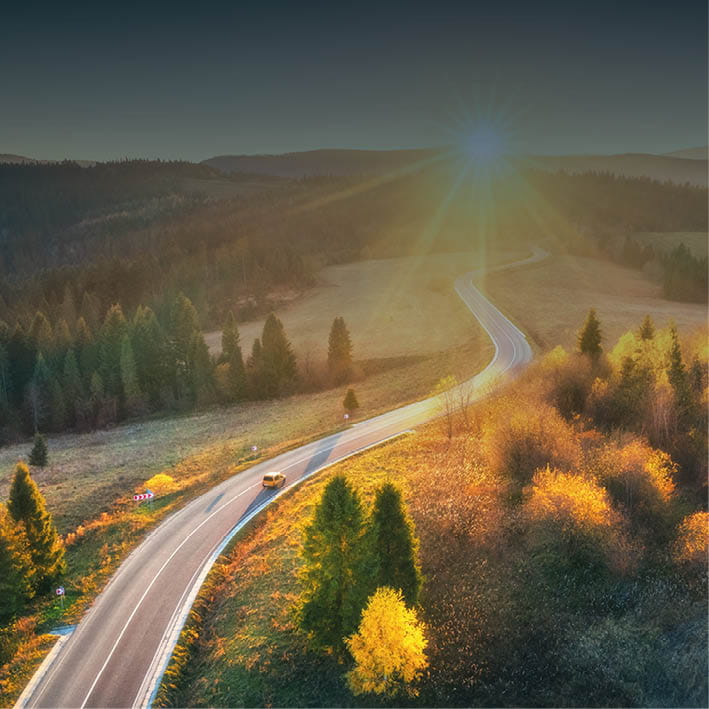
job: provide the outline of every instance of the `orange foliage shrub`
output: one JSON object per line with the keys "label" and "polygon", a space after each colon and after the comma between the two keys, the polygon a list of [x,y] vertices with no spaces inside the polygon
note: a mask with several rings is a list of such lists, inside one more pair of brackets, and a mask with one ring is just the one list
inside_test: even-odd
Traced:
{"label": "orange foliage shrub", "polygon": [[613,523],[613,512],[606,491],[592,479],[581,475],[561,472],[548,467],[535,473],[525,508],[533,521],[556,519],[564,529],[592,529],[598,527],[610,527]]}
{"label": "orange foliage shrub", "polygon": [[573,429],[552,406],[536,401],[523,402],[509,400],[498,403],[484,427],[483,446],[490,466],[493,471],[520,485],[528,484],[536,470],[550,466],[563,469],[573,469],[578,465],[581,455],[581,449]]}
{"label": "orange foliage shrub", "polygon": [[701,563],[706,563],[709,544],[709,513],[701,511],[685,517],[680,526],[673,551],[674,558],[679,561]]}

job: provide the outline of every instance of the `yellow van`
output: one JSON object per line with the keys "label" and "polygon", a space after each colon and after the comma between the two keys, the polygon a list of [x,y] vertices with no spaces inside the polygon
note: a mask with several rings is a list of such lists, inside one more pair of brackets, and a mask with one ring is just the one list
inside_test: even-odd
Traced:
{"label": "yellow van", "polygon": [[284,486],[286,480],[285,475],[277,472],[271,472],[264,475],[262,483],[263,487],[280,488]]}

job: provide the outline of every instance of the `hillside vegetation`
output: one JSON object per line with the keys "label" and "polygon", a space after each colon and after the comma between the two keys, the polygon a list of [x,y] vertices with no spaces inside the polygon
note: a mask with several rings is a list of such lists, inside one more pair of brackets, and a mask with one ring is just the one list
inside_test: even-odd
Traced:
{"label": "hillside vegetation", "polygon": [[[556,349],[495,398],[453,414],[453,436],[443,421],[333,467],[272,505],[218,563],[201,595],[161,689],[162,706],[384,706],[404,704],[418,706],[706,706],[707,698],[706,573],[707,569],[706,456],[706,334],[680,342],[674,329],[656,330],[649,318],[607,351],[587,322],[579,353]],[[299,626],[303,572],[312,552],[303,552],[308,526],[330,480],[343,474],[367,509],[384,482],[394,482],[402,491],[418,537],[423,586],[417,610],[425,625],[427,669],[403,694],[378,694],[348,680],[353,661],[339,652],[323,652]],[[293,533],[292,519],[302,520],[299,533]]]}

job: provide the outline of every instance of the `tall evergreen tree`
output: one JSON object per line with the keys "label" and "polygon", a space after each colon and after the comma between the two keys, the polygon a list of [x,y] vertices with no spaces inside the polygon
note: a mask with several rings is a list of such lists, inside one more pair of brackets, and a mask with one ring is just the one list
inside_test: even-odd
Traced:
{"label": "tall evergreen tree", "polygon": [[128,325],[120,304],[114,304],[108,311],[99,335],[99,369],[107,395],[118,398],[122,396],[121,353],[123,339],[128,333]]}
{"label": "tall evergreen tree", "polygon": [[170,316],[170,339],[173,351],[173,358],[175,363],[176,391],[178,400],[189,393],[193,393],[193,384],[189,361],[195,332],[201,333],[197,312],[192,303],[184,294],[180,294],[173,303]]}
{"label": "tall evergreen tree", "polygon": [[207,345],[201,332],[198,330],[193,332],[188,358],[188,364],[191,389],[195,402],[202,404],[212,402],[214,395],[214,378],[213,365]]}
{"label": "tall evergreen tree", "polygon": [[33,377],[36,361],[36,351],[19,321],[14,328],[8,344],[8,355],[9,367],[12,378],[12,392],[11,401],[14,408],[19,408],[22,404],[26,389]]}
{"label": "tall evergreen tree", "polygon": [[272,312],[266,320],[261,337],[261,357],[263,373],[264,393],[267,398],[277,397],[290,392],[295,386],[297,375],[296,359],[285,333],[282,322]]}
{"label": "tall evergreen tree", "polygon": [[684,364],[682,352],[676,327],[673,324],[670,329],[671,343],[668,358],[667,374],[668,380],[673,390],[679,414],[681,419],[685,417],[690,411],[692,406],[692,399],[689,378],[685,364]]}
{"label": "tall evergreen tree", "polygon": [[125,335],[121,344],[121,354],[120,363],[122,387],[124,396],[124,402],[126,411],[132,414],[138,413],[142,409],[143,403],[143,398],[139,383],[135,359],[129,336]]}
{"label": "tall evergreen tree", "polygon": [[407,512],[399,489],[388,481],[377,490],[370,522],[371,551],[376,559],[373,588],[385,586],[401,591],[408,605],[413,606],[417,604],[421,585],[421,573],[417,558],[418,550],[418,541],[415,535],[414,525]]}
{"label": "tall evergreen tree", "polygon": [[80,317],[77,321],[75,329],[75,339],[76,355],[85,388],[89,388],[92,373],[98,369],[98,349],[92,331],[84,318]]}
{"label": "tall evergreen tree", "polygon": [[34,589],[33,584],[35,572],[29,552],[28,543],[22,527],[15,522],[7,512],[6,505],[0,502],[0,597],[2,601],[0,605],[0,623],[5,622],[21,611],[25,602],[34,595]]}
{"label": "tall evergreen tree", "polygon": [[328,350],[328,367],[331,375],[337,384],[350,378],[353,366],[351,337],[344,320],[342,317],[336,317],[332,324],[329,337]]}
{"label": "tall evergreen tree", "polygon": [[240,345],[240,337],[237,324],[233,312],[229,311],[222,333],[222,351],[221,360],[229,365],[228,373],[229,397],[233,402],[243,399],[246,394],[246,375],[242,352]]}
{"label": "tall evergreen tree", "polygon": [[65,429],[67,422],[67,409],[63,389],[57,377],[52,377],[49,384],[50,400],[50,427],[52,431],[59,432]]}
{"label": "tall evergreen tree", "polygon": [[28,399],[29,403],[32,429],[36,432],[51,430],[53,421],[52,414],[53,393],[51,373],[45,361],[43,354],[39,353],[37,357],[34,373],[28,389]]}
{"label": "tall evergreen tree", "polygon": [[42,353],[46,359],[50,353],[54,343],[54,337],[52,328],[46,316],[42,311],[38,311],[35,315],[30,327],[29,335],[32,343],[38,353]]}
{"label": "tall evergreen tree", "polygon": [[38,467],[45,467],[48,462],[48,447],[44,434],[36,433],[33,440],[33,446],[29,455],[29,464]]}
{"label": "tall evergreen tree", "polygon": [[133,323],[133,348],[141,389],[152,405],[157,406],[171,381],[170,354],[165,334],[154,312],[148,307],[139,307],[136,312]]}
{"label": "tall evergreen tree", "polygon": [[586,321],[578,336],[578,345],[579,351],[595,360],[601,355],[602,349],[602,335],[600,327],[600,323],[596,315],[595,309],[591,309],[588,314]]}
{"label": "tall evergreen tree", "polygon": [[66,353],[64,358],[63,375],[63,380],[68,423],[72,426],[84,419],[83,418],[85,407],[85,392],[74,350],[71,347]]}
{"label": "tall evergreen tree", "polygon": [[639,335],[642,340],[648,341],[653,339],[655,334],[655,329],[654,324],[650,316],[646,315],[639,329]]}
{"label": "tall evergreen tree", "polygon": [[338,475],[327,484],[311,521],[306,528],[302,554],[304,559],[302,604],[299,609],[299,626],[308,634],[317,647],[342,648],[344,638],[355,630],[365,603],[370,580],[365,573],[366,551],[363,514],[359,496],[343,476]]}
{"label": "tall evergreen tree", "polygon": [[256,399],[262,398],[266,395],[264,382],[263,371],[262,350],[260,338],[255,338],[252,345],[251,353],[246,364],[248,389],[251,398]]}
{"label": "tall evergreen tree", "polygon": [[23,525],[29,546],[29,553],[36,571],[35,589],[45,592],[64,571],[64,549],[42,495],[31,477],[27,466],[21,462],[16,465],[15,475],[11,486],[8,509],[13,519]]}

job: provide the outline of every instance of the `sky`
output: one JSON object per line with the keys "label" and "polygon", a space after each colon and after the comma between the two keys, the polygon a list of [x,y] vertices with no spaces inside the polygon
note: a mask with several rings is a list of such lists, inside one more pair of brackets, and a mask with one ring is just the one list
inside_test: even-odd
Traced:
{"label": "sky", "polygon": [[287,2],[144,2],[69,3],[57,1],[18,3],[3,9],[0,25],[0,151],[46,159],[108,159],[131,157],[200,160],[219,154],[277,153],[324,148],[388,149],[445,145],[479,129],[501,135],[509,151],[538,154],[661,152],[707,144],[707,11],[705,2],[554,2],[396,1],[331,3]]}

